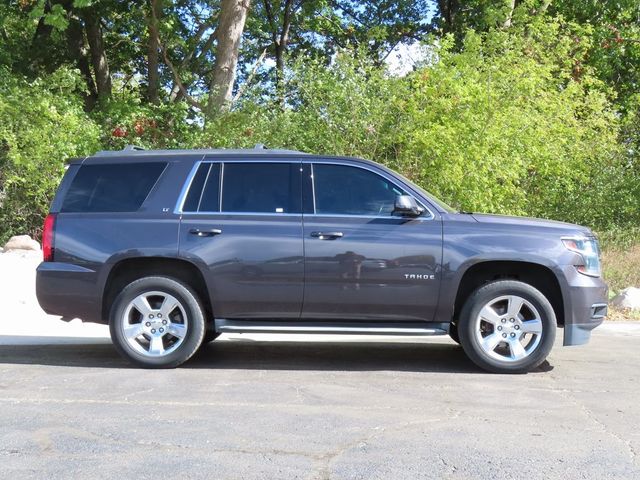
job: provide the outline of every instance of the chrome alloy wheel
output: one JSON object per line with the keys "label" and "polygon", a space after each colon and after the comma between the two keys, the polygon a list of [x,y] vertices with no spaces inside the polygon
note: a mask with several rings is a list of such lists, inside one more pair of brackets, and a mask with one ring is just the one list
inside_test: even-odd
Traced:
{"label": "chrome alloy wheel", "polygon": [[186,336],[188,327],[188,319],[183,306],[174,296],[160,291],[151,291],[140,294],[128,304],[121,319],[122,331],[129,345],[140,354],[150,357],[160,357],[168,355],[177,349],[183,342]]}
{"label": "chrome alloy wheel", "polygon": [[474,331],[477,342],[485,353],[491,357],[502,362],[516,362],[528,357],[540,343],[543,329],[543,324],[540,314],[530,301],[516,295],[507,295],[493,298],[483,306],[475,320]]}

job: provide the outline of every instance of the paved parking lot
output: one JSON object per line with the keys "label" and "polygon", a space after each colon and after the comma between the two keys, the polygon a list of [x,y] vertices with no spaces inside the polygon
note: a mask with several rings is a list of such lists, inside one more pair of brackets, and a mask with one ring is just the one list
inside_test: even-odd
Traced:
{"label": "paved parking lot", "polygon": [[624,479],[640,478],[640,326],[620,325],[598,329],[588,347],[557,348],[539,371],[521,377],[482,374],[467,360],[458,346],[445,339],[305,337],[226,336],[209,345],[183,368],[166,371],[144,371],[130,368],[103,338],[77,339],[66,345],[25,345],[29,339],[0,337],[0,460],[0,478],[120,478],[407,479],[428,478],[545,479],[549,478]]}

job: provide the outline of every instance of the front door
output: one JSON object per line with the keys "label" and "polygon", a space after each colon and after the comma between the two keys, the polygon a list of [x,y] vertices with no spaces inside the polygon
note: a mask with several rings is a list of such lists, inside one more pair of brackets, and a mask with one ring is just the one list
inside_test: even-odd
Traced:
{"label": "front door", "polygon": [[299,319],[303,293],[303,253],[301,199],[301,163],[237,161],[232,159],[228,161],[203,162],[198,166],[182,205],[182,217],[179,236],[179,250],[182,257],[198,264],[205,273],[215,318],[246,318]]}
{"label": "front door", "polygon": [[313,201],[310,209],[316,213],[304,215],[305,283],[302,319],[404,321],[432,321],[437,306],[440,280],[438,271],[442,253],[442,222],[428,211],[416,218],[393,216],[395,197],[405,193],[402,188],[378,172],[354,165],[344,165],[332,163],[314,163],[310,168],[305,164],[305,176],[311,176]]}

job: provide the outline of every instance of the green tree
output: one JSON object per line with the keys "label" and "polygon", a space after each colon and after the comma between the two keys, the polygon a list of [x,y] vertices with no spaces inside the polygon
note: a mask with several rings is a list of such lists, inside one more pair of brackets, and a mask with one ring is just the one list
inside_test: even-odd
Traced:
{"label": "green tree", "polygon": [[83,80],[75,72],[64,69],[32,82],[10,75],[5,68],[0,68],[0,226],[0,243],[12,234],[27,233],[37,236],[50,203],[64,170],[65,161],[69,158],[92,154],[98,147],[99,128],[83,111],[81,98],[74,93]]}

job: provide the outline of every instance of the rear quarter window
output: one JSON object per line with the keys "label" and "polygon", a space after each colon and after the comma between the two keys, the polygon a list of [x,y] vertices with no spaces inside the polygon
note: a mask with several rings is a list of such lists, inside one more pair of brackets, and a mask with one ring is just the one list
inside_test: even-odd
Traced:
{"label": "rear quarter window", "polygon": [[104,165],[82,165],[72,182],[62,204],[61,212],[133,212],[139,209],[167,165],[163,162],[112,164]]}

